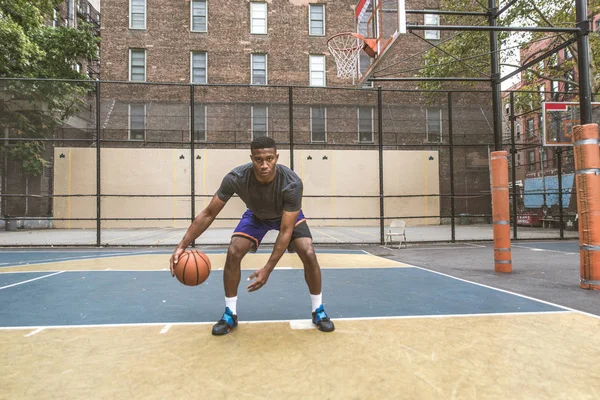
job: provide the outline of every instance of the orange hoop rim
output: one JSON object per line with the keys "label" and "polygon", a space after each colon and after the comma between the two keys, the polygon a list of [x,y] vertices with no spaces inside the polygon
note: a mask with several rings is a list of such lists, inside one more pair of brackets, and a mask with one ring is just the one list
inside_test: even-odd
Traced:
{"label": "orange hoop rim", "polygon": [[[355,51],[361,49],[364,45],[365,41],[363,36],[359,34],[351,32],[344,32],[333,35],[327,41],[327,46],[331,49],[338,51],[347,52]],[[340,48],[335,45],[335,39],[343,36],[352,36],[358,40],[355,45],[350,47]]]}

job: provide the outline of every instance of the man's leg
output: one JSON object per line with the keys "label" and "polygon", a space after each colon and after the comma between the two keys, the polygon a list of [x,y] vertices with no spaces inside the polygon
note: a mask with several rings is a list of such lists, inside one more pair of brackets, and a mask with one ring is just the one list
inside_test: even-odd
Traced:
{"label": "man's leg", "polygon": [[311,238],[303,237],[294,240],[293,243],[294,248],[303,263],[305,280],[309,288],[310,293],[313,295],[321,294],[322,288],[322,280],[320,267],[313,247]]}
{"label": "man's leg", "polygon": [[322,302],[322,281],[321,270],[312,243],[312,237],[300,237],[293,240],[293,247],[298,254],[303,264],[305,279],[311,295],[312,311],[312,320],[319,330],[326,332],[330,332],[334,330],[335,326],[325,312]]}
{"label": "man's leg", "polygon": [[221,319],[213,326],[212,335],[223,335],[227,333],[237,325],[237,291],[241,278],[241,262],[243,258],[254,245],[251,241],[243,237],[232,237],[229,247],[224,268],[223,279],[226,306],[225,311]]}

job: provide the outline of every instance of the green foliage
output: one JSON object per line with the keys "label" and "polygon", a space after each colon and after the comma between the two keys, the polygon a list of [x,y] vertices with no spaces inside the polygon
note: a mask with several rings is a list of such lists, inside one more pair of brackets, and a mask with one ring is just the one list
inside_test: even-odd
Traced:
{"label": "green foliage", "polygon": [[[94,58],[97,53],[99,41],[88,24],[80,22],[77,29],[58,25],[55,29],[45,24],[53,18],[54,8],[65,2],[61,0],[0,0],[0,77],[37,78],[87,80],[87,75],[76,71],[73,67],[80,60]],[[84,104],[82,99],[92,89],[92,84],[84,82],[28,81],[0,80],[0,134],[4,135],[8,128],[11,136],[34,138],[43,138],[52,134],[53,130],[79,111]],[[10,157],[21,160],[25,172],[34,175],[40,175],[47,161],[42,157],[45,148],[42,141],[28,142],[22,141],[3,149]]]}
{"label": "green foliage", "polygon": [[[441,47],[464,63],[456,62],[453,58],[435,49],[430,50],[425,57],[425,66],[420,75],[424,77],[483,77],[475,69],[490,75],[489,32],[451,32],[459,36],[447,41],[442,36]],[[575,0],[560,1],[552,0],[535,0],[533,1],[518,1],[502,14],[497,23],[501,26],[540,26],[575,27]],[[501,66],[514,66],[528,62],[541,54],[571,38],[569,34],[529,33],[515,33],[499,32],[499,41]],[[577,47],[573,45],[568,47],[574,57],[558,65],[547,61],[529,69],[528,73],[523,74],[524,85],[521,89],[537,91],[541,79],[568,82],[576,91],[578,84],[567,74],[577,68]],[[600,37],[596,34],[589,35],[591,57],[590,70],[593,92],[600,92],[600,78],[598,74],[598,65],[600,61]],[[479,2],[468,0],[441,0],[440,9],[460,11],[486,11]],[[442,16],[442,25],[488,25],[487,17]],[[536,94],[519,94],[517,101],[517,113],[539,106],[541,98]],[[600,9],[600,0],[588,0],[588,8],[591,13]],[[427,89],[439,89],[443,86],[438,82],[424,82],[421,87]],[[521,59],[520,50],[532,46],[527,57]],[[543,40],[549,41],[535,50],[535,43]],[[508,0],[500,1],[499,8],[507,4]]]}

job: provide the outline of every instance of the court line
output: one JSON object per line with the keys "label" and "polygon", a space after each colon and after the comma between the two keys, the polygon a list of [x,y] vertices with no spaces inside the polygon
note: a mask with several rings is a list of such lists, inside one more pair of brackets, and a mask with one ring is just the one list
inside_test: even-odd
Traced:
{"label": "court line", "polygon": [[[382,269],[413,268],[417,268],[417,267],[398,261],[388,260],[399,265],[384,265],[364,267],[325,267],[321,266],[321,270],[346,270],[369,269]],[[152,270],[148,269],[140,270],[122,269],[88,269],[82,270],[77,269],[71,270],[60,270],[61,273],[99,272],[163,272],[169,270],[166,268]],[[5,274],[32,273],[38,273],[49,272],[53,270],[39,270],[17,271],[0,271],[0,275]],[[298,270],[301,268],[296,268],[283,266],[281,267],[276,267],[275,270]],[[218,267],[216,268],[212,268],[213,271],[221,271],[223,267]],[[242,268],[242,271],[253,271],[253,268]]]}
{"label": "court line", "polygon": [[574,312],[583,314],[594,317],[600,319],[600,316],[583,311],[560,305],[550,302],[529,296],[517,293],[487,285],[479,283],[456,277],[436,271],[421,267],[408,264],[409,266],[433,273],[461,281],[475,285],[498,291],[517,296],[542,303]]}
{"label": "court line", "polygon": [[[508,316],[541,315],[579,313],[577,310],[566,310],[564,311],[520,312],[492,313],[429,315],[384,316],[364,317],[338,317],[331,318],[335,321],[358,321],[381,320],[420,319],[426,318],[428,319],[447,318],[484,317],[493,317],[498,316],[503,317]],[[203,321],[199,322],[161,322],[139,323],[101,324],[77,325],[58,325],[36,326],[14,326],[8,327],[0,326],[0,331],[24,330],[39,329],[63,329],[108,328],[133,327],[180,326],[193,326],[214,325],[214,321]],[[239,325],[283,323],[302,323],[311,319],[303,319],[277,320],[242,321],[238,321]]]}
{"label": "court line", "polygon": [[166,324],[160,332],[160,334],[164,334],[168,332],[168,331],[172,326],[172,324],[168,324],[167,326]]}
{"label": "court line", "polygon": [[1,287],[0,286],[0,290],[20,285],[26,283],[49,277],[66,272],[64,271],[59,271],[57,272],[39,277],[34,278],[29,280],[23,281]]}
{"label": "court line", "polygon": [[530,247],[519,245],[512,245],[512,247],[527,249],[533,251],[543,251],[559,253],[573,255],[578,255],[581,253],[577,252],[567,252],[563,251],[546,249],[535,247]]}
{"label": "court line", "polygon": [[44,330],[46,328],[39,328],[23,336],[26,337],[30,337]]}

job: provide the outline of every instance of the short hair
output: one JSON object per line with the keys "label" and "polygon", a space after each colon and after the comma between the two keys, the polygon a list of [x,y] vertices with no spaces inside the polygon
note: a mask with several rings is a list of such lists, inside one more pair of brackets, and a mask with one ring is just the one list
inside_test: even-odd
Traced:
{"label": "short hair", "polygon": [[275,142],[272,138],[264,136],[263,137],[259,137],[254,139],[251,143],[251,150],[260,149],[272,148],[276,150],[276,144]]}

